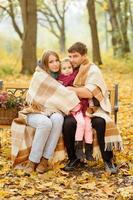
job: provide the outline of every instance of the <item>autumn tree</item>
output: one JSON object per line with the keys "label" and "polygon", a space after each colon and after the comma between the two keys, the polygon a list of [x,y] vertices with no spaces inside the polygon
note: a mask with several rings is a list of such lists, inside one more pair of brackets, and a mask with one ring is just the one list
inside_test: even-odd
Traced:
{"label": "autumn tree", "polygon": [[[28,73],[32,74],[36,65],[36,45],[37,25],[37,15],[36,0],[11,0],[7,0],[0,3],[0,7],[1,9],[4,13],[5,14],[10,17],[14,29],[18,35],[22,42],[22,66],[21,73],[25,74]],[[20,16],[22,20],[23,24],[23,29],[22,31],[19,25],[18,26],[18,21],[16,20],[18,16]],[[20,12],[21,9],[21,14]]]}
{"label": "autumn tree", "polygon": [[108,11],[110,16],[110,20],[112,28],[112,43],[115,57],[116,56],[121,56],[121,57],[125,55],[126,53],[130,52],[130,48],[129,43],[127,29],[128,31],[128,22],[129,18],[128,14],[130,7],[129,0],[120,0],[115,2],[112,0],[108,0]]}
{"label": "autumn tree", "polygon": [[123,54],[130,52],[129,42],[128,37],[128,32],[127,34],[128,29],[128,25],[129,17],[128,13],[129,9],[129,0],[123,0],[125,1],[121,0],[120,2],[120,0],[116,2],[116,6],[118,19],[119,25],[121,31],[122,37],[123,47],[122,45]]}
{"label": "autumn tree", "polygon": [[[96,0],[96,1],[101,7],[104,11],[106,18],[105,20],[107,20],[107,15],[109,16],[110,20],[111,27],[111,31],[108,31],[111,33],[112,39],[112,44],[113,48],[114,56],[123,56],[127,53],[130,52],[130,48],[128,36],[128,31],[129,25],[130,25],[131,28],[131,32],[133,30],[132,26],[133,22],[132,13],[132,4],[133,2],[130,0],[120,0],[116,1],[110,0]],[[130,19],[130,24],[129,21]],[[107,37],[107,32],[106,35]],[[107,27],[106,28],[107,30]]]}
{"label": "autumn tree", "polygon": [[122,56],[123,54],[122,47],[123,49],[122,44],[122,38],[118,22],[116,14],[115,4],[113,0],[108,0],[108,11],[110,16],[110,20],[112,28],[111,35],[112,33],[112,41],[114,56]]}
{"label": "autumn tree", "polygon": [[133,5],[132,7],[133,3],[133,2],[129,1],[129,16],[131,28],[132,32],[132,36],[133,34]]}
{"label": "autumn tree", "polygon": [[89,21],[91,33],[92,45],[93,56],[93,60],[95,63],[102,64],[101,56],[100,52],[99,41],[97,28],[97,24],[95,10],[95,2],[92,0],[88,0],[87,3],[87,8],[89,17]]}
{"label": "autumn tree", "polygon": [[22,14],[23,28],[23,36],[22,41],[23,39],[22,48],[22,68],[21,72],[23,73],[30,72],[28,73],[33,73],[34,69],[36,65],[36,46],[37,28],[37,13],[36,0],[19,0]]}
{"label": "autumn tree", "polygon": [[65,16],[68,6],[68,1],[66,0],[53,0],[49,1],[45,0],[41,0],[43,1],[40,1],[40,6],[38,6],[38,11],[41,15],[39,18],[39,22],[40,22],[42,26],[49,30],[58,40],[59,42],[60,50],[61,52],[65,52],[66,46],[66,41],[65,24]]}

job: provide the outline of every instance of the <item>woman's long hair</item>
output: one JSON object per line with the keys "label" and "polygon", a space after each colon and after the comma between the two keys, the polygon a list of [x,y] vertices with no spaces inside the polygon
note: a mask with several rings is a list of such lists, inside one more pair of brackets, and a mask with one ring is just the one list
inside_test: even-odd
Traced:
{"label": "woman's long hair", "polygon": [[48,73],[50,73],[48,65],[49,65],[49,57],[52,55],[56,57],[59,61],[60,63],[60,60],[58,54],[56,52],[49,50],[48,51],[43,53],[40,63],[41,68],[43,69]]}

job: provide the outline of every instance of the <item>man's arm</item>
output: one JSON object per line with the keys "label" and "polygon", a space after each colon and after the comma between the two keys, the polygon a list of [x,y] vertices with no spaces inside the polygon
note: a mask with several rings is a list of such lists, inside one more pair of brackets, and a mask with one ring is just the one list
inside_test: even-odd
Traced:
{"label": "man's arm", "polygon": [[87,98],[92,99],[93,95],[92,94],[88,89],[84,87],[79,87],[77,88],[69,86],[67,88],[75,92],[79,98]]}

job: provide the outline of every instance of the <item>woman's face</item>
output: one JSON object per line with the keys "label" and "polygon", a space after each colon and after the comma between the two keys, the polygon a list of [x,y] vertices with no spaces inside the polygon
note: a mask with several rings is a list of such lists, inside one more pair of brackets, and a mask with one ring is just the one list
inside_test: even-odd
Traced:
{"label": "woman's face", "polygon": [[59,59],[55,56],[54,55],[50,55],[48,61],[48,67],[51,72],[58,72],[60,69],[60,63]]}

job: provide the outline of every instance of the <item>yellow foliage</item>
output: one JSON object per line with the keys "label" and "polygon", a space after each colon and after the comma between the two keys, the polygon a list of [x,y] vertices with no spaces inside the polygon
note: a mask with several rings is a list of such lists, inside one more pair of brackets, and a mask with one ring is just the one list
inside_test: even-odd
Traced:
{"label": "yellow foliage", "polygon": [[103,10],[106,11],[108,10],[108,3],[104,1],[102,5]]}
{"label": "yellow foliage", "polygon": [[[116,153],[116,161],[118,165],[119,169],[118,175],[109,176],[108,174],[104,173],[103,166],[102,162],[87,163],[87,167],[84,169],[79,169],[76,171],[70,173],[59,170],[64,164],[58,164],[51,168],[47,173],[40,175],[34,173],[29,176],[21,170],[13,170],[11,166],[10,158],[11,142],[11,135],[9,130],[0,130],[0,134],[2,145],[0,157],[0,199],[9,199],[13,200],[22,199],[31,199],[35,200],[40,199],[55,199],[76,200],[83,199],[87,200],[89,199],[100,200],[109,199],[124,200],[131,199],[133,195],[133,187],[132,189],[133,181],[132,179],[133,175],[133,164],[132,160],[133,156],[133,97],[133,73],[132,66],[133,58],[126,59],[113,60],[109,55],[104,57],[104,64],[101,68],[103,72],[105,78],[108,85],[115,83],[119,83],[119,101],[118,126],[122,135],[124,144],[124,151]],[[10,76],[4,78],[4,82],[12,83],[29,82],[31,77],[28,76],[16,75]]]}

